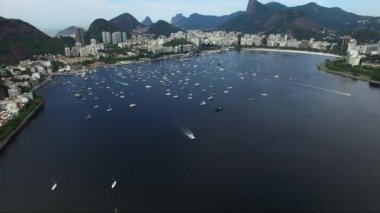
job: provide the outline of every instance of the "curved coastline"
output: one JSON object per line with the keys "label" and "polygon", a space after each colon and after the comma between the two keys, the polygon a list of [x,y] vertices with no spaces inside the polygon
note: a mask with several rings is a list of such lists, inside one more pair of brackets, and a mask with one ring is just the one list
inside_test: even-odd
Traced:
{"label": "curved coastline", "polygon": [[367,82],[372,86],[380,87],[380,81],[372,80],[367,76],[355,76],[348,71],[343,71],[345,72],[340,71],[336,71],[328,69],[325,65],[325,63],[322,63],[317,65],[319,69],[325,72],[332,74],[338,75],[344,77],[350,78],[354,80],[358,80],[362,81]]}
{"label": "curved coastline", "polygon": [[0,141],[0,153],[24,127],[29,123],[40,110],[44,105],[44,103],[43,101],[39,103],[23,120],[7,137]]}
{"label": "curved coastline", "polygon": [[[328,53],[314,52],[310,51],[294,50],[278,49],[254,48],[244,48],[244,50],[262,52],[282,52],[287,53],[304,54],[317,55],[333,57],[338,58],[342,58],[342,56],[337,55]],[[330,70],[326,67],[324,63],[322,63],[317,65],[319,69],[328,73],[338,75],[344,77],[350,78],[354,80],[359,80],[367,82],[371,85],[374,86],[380,87],[380,81],[371,80],[364,77],[356,76],[349,74],[349,72],[342,72]]]}
{"label": "curved coastline", "polygon": [[309,51],[295,50],[278,49],[262,48],[244,48],[243,50],[255,51],[268,52],[278,52],[293,53],[304,54],[317,55],[328,56],[337,58],[341,58],[342,56],[337,55],[328,53],[316,52]]}

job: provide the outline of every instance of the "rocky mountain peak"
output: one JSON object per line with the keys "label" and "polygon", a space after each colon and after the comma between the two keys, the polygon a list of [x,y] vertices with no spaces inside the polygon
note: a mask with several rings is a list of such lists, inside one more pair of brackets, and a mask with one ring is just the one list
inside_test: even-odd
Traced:
{"label": "rocky mountain peak", "polygon": [[257,7],[257,0],[249,0],[249,1],[246,12],[247,12],[248,15],[251,16],[255,15]]}
{"label": "rocky mountain peak", "polygon": [[146,26],[149,26],[153,24],[153,22],[149,16],[147,16],[141,23]]}

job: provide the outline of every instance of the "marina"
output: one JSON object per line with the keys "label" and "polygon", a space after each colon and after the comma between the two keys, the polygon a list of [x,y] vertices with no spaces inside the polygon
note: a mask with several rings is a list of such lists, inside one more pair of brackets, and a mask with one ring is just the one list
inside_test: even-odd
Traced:
{"label": "marina", "polygon": [[[378,89],[370,87],[365,83],[318,71],[316,65],[331,56],[244,50],[217,54],[209,54],[183,59],[173,59],[126,65],[98,67],[88,71],[85,75],[57,76],[36,91],[45,98],[45,104],[39,115],[26,126],[0,156],[0,212],[23,212],[32,210],[36,212],[80,212],[193,211],[306,211],[310,210],[333,211],[380,209],[380,205],[375,197],[379,196],[380,186],[377,180],[380,175],[375,163],[380,161],[380,146],[377,142],[380,134],[376,129],[380,124],[379,115],[380,94]],[[352,120],[363,120],[360,126]]]}

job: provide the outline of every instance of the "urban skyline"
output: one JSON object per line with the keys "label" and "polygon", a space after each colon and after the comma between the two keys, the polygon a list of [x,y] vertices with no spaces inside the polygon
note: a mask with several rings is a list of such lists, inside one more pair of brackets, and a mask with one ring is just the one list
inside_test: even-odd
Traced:
{"label": "urban skyline", "polygon": [[[145,0],[135,2],[127,0],[120,0],[76,1],[72,0],[64,1],[55,1],[53,5],[51,1],[43,0],[34,1],[20,0],[1,0],[0,5],[0,16],[7,18],[14,18],[26,21],[44,31],[45,33],[52,34],[67,27],[75,25],[87,29],[91,22],[97,18],[101,18],[110,19],[120,14],[127,12],[133,14],[140,22],[148,15],[155,21],[161,19],[170,22],[171,17],[178,13],[182,13],[187,16],[193,13],[198,13],[208,15],[226,15],[241,10],[245,10],[247,0],[239,0],[232,2],[225,0],[217,1],[218,7],[215,7],[215,1],[210,1],[204,2],[200,1],[168,0],[162,0],[153,2]],[[350,0],[346,1],[335,0],[331,1],[323,0],[316,0],[315,2],[322,6],[331,7],[339,7],[347,11],[363,15],[380,16],[380,9],[377,7],[373,7],[373,1],[369,0],[364,0],[357,4],[357,1]],[[278,0],[277,2],[290,6],[295,6],[305,4],[313,1],[309,0]],[[267,0],[263,0],[259,2],[265,3],[272,2]],[[172,7],[166,7],[169,3]],[[25,5],[20,8],[19,5]]]}

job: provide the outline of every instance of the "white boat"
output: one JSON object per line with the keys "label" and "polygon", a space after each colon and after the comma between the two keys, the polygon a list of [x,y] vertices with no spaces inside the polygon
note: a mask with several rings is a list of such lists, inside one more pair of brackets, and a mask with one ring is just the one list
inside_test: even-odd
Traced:
{"label": "white boat", "polygon": [[206,102],[204,101],[200,103],[200,106],[202,106],[206,105]]}
{"label": "white boat", "polygon": [[194,140],[196,139],[193,133],[191,132],[187,132],[186,135],[189,139]]}
{"label": "white boat", "polygon": [[106,111],[109,112],[111,112],[113,109],[109,103],[109,106]]}
{"label": "white boat", "polygon": [[176,99],[180,97],[178,95],[174,95],[173,98]]}
{"label": "white boat", "polygon": [[52,187],[51,188],[52,191],[55,191],[58,185],[56,184],[58,183],[54,183]]}
{"label": "white boat", "polygon": [[117,180],[114,180],[111,186],[111,189],[114,189],[115,188],[117,184]]}
{"label": "white boat", "polygon": [[211,96],[207,99],[210,101],[211,101],[215,98],[212,96]]}
{"label": "white boat", "polygon": [[261,95],[265,97],[268,96],[267,91],[265,88],[265,92],[261,94]]}
{"label": "white boat", "polygon": [[194,140],[196,139],[195,136],[191,130],[183,126],[184,127],[181,127],[182,132],[186,135],[189,139]]}
{"label": "white boat", "polygon": [[123,99],[126,97],[123,95],[121,95],[120,98]]}
{"label": "white boat", "polygon": [[191,96],[190,96],[186,99],[191,100],[194,98]]}
{"label": "white boat", "polygon": [[222,92],[225,94],[228,94],[229,92],[230,91],[226,90]]}
{"label": "white boat", "polygon": [[100,107],[97,105],[94,106],[95,110],[96,109]]}
{"label": "white boat", "polygon": [[279,75],[276,75],[273,77],[278,78],[279,78]]}
{"label": "white boat", "polygon": [[153,86],[148,85],[144,88],[149,89],[153,88],[151,87]]}
{"label": "white boat", "polygon": [[85,118],[85,120],[87,120],[91,119],[91,114],[89,112],[88,114]]}
{"label": "white boat", "polygon": [[133,108],[137,106],[137,104],[131,104],[130,103],[129,108]]}

